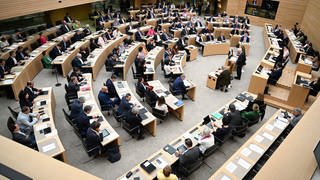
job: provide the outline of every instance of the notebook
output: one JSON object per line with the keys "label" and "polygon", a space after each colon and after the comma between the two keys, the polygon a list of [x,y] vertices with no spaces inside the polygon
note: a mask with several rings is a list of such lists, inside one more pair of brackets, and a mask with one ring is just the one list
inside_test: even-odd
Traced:
{"label": "notebook", "polygon": [[108,136],[109,135],[111,134],[105,129],[103,129],[100,134],[102,134],[102,136],[103,138]]}
{"label": "notebook", "polygon": [[179,100],[173,104],[177,105],[175,106],[182,106],[184,104],[182,100]]}
{"label": "notebook", "polygon": [[146,172],[150,174],[152,172],[157,168],[152,164],[152,163],[147,160],[145,161],[144,162],[140,164],[140,167],[146,171]]}
{"label": "notebook", "polygon": [[212,115],[214,118],[219,120],[222,119],[223,115],[219,113],[215,112],[217,113],[213,113]]}
{"label": "notebook", "polygon": [[175,153],[176,151],[176,149],[170,145],[168,145],[170,144],[166,145],[163,149],[171,155]]}

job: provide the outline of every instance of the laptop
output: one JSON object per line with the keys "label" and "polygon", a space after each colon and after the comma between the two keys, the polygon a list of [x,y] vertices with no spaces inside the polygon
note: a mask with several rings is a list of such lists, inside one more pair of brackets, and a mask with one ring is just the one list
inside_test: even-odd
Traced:
{"label": "laptop", "polygon": [[211,122],[211,118],[210,115],[207,115],[207,116],[203,118],[203,120],[202,125],[203,125],[207,124]]}
{"label": "laptop", "polygon": [[187,147],[183,144],[181,145],[176,149],[182,153],[184,153],[187,149]]}
{"label": "laptop", "polygon": [[108,136],[109,135],[111,134],[105,129],[103,129],[100,133],[100,135],[101,133],[103,138]]}

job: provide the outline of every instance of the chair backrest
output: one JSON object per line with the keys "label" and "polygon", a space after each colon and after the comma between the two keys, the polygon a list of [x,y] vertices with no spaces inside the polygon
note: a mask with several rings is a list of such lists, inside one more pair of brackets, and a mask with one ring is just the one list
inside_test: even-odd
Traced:
{"label": "chair backrest", "polygon": [[163,120],[164,119],[166,118],[168,114],[163,110],[160,110],[154,107],[152,109],[152,114],[156,117]]}
{"label": "chair backrest", "polygon": [[145,94],[139,90],[138,86],[137,85],[136,83],[135,88],[136,92],[139,96],[140,98],[144,98],[145,96]]}
{"label": "chair backrest", "polygon": [[7,126],[8,130],[12,133],[9,128],[9,125],[14,124],[15,124],[15,122],[13,118],[11,117],[9,117],[7,121]]}
{"label": "chair backrest", "polygon": [[62,110],[65,118],[70,125],[73,126],[74,124],[74,123],[71,119],[69,115],[65,110],[64,107]]}
{"label": "chair backrest", "polygon": [[133,134],[138,127],[139,126],[136,126],[132,128],[131,128],[129,123],[124,120],[122,122],[122,128],[130,134],[130,135]]}
{"label": "chair backrest", "polygon": [[206,150],[203,155],[205,157],[207,157],[214,153],[219,147],[217,144],[214,144],[214,145],[207,149]]}
{"label": "chair backrest", "polygon": [[[9,105],[8,108],[13,117],[13,118],[17,119],[18,113],[19,112],[14,111]],[[10,116],[10,118],[11,118],[11,117]]]}

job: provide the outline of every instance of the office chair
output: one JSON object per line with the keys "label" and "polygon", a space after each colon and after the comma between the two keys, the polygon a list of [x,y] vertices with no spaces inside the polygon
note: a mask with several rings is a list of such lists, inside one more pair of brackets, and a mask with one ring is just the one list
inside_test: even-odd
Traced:
{"label": "office chair", "polygon": [[8,108],[14,119],[17,119],[18,113],[19,112],[14,111],[9,105]]}
{"label": "office chair", "polygon": [[248,119],[248,125],[250,128],[253,124],[254,125],[258,123],[260,119],[260,115],[258,115],[258,116],[251,119]]}
{"label": "office chair", "polygon": [[215,152],[219,147],[217,144],[214,144],[214,145],[207,149],[206,150],[202,155],[204,159],[205,158],[206,158]]}
{"label": "office chair", "polygon": [[199,169],[203,162],[201,158],[200,157],[197,161],[192,164],[189,164],[188,167],[186,167],[182,165],[180,165],[180,174],[181,172],[183,176],[188,177],[190,174],[198,169]]}
{"label": "office chair", "polygon": [[248,123],[243,123],[243,125],[235,128],[233,129],[231,134],[233,135],[231,136],[237,136],[242,138],[243,137],[246,135],[246,132],[248,128]]}
{"label": "office chair", "polygon": [[69,115],[65,110],[63,107],[62,109],[64,116],[68,123],[72,126],[75,124],[73,120],[71,119]]}
{"label": "office chair", "polygon": [[125,121],[127,120],[122,120],[122,127],[133,139],[135,134],[136,135],[138,132],[139,126],[131,127],[130,128],[130,124]]}
{"label": "office chair", "polygon": [[168,113],[165,113],[165,111],[157,109],[154,107],[152,109],[152,114],[160,120],[160,122],[161,124],[163,120],[167,119],[168,115]]}
{"label": "office chair", "polygon": [[94,147],[90,149],[88,147],[85,141],[85,139],[82,139],[81,141],[84,148],[89,157],[96,157],[98,156],[100,151],[100,147],[99,145]]}
{"label": "office chair", "polygon": [[135,84],[135,90],[139,97],[142,98],[143,103],[145,98],[145,93],[139,90],[137,86],[137,84]]}

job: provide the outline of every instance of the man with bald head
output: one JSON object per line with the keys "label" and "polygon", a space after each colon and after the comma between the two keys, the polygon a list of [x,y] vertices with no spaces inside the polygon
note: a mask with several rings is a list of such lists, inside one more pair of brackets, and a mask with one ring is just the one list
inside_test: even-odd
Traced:
{"label": "man with bald head", "polygon": [[100,106],[110,106],[114,107],[114,106],[119,104],[119,99],[117,97],[111,98],[109,97],[108,92],[108,87],[106,86],[102,86],[101,90],[99,92],[98,97],[100,104]]}

